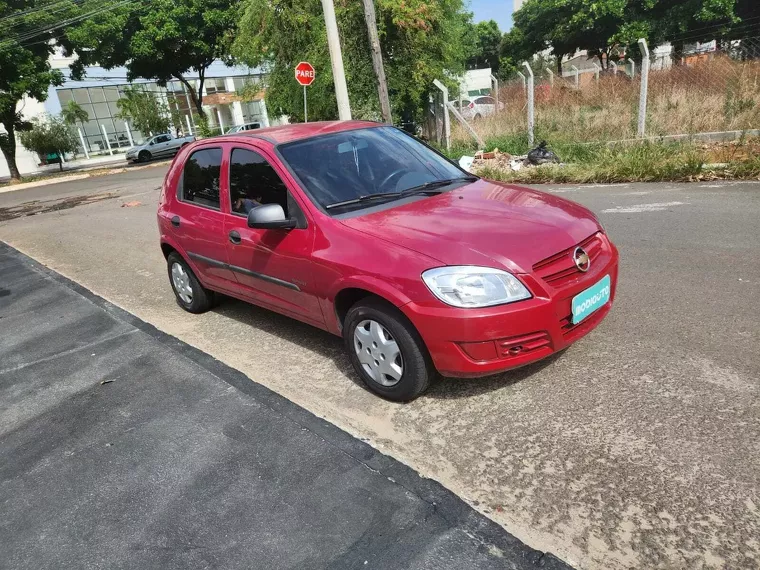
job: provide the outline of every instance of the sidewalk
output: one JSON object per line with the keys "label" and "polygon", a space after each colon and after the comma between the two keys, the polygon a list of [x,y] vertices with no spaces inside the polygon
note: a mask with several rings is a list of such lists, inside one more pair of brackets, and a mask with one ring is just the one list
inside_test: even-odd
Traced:
{"label": "sidewalk", "polygon": [[0,560],[9,568],[280,568],[475,569],[567,569],[559,560],[528,548],[445,489],[198,350],[170,337],[0,243],[0,504],[4,505],[0,534]]}

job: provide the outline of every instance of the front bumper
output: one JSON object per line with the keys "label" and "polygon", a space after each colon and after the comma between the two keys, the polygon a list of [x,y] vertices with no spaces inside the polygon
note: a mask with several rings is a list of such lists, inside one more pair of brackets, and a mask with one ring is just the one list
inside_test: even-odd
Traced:
{"label": "front bumper", "polygon": [[[535,362],[562,350],[595,328],[609,312],[615,297],[618,273],[618,251],[608,241],[609,249],[604,262],[596,265],[587,273],[560,289],[554,289],[532,275],[518,275],[534,294],[532,299],[501,306],[482,309],[460,309],[440,304],[426,306],[410,303],[401,308],[417,329],[426,345],[436,367],[442,375],[453,377],[478,377],[494,374]],[[612,279],[610,301],[575,326],[570,322],[572,298],[601,280],[607,274]]]}

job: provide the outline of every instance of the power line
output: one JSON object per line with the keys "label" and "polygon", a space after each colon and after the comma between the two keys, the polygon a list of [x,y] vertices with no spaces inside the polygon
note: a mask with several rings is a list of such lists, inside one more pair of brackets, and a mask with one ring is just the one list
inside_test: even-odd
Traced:
{"label": "power line", "polygon": [[[82,21],[105,12],[134,3],[135,0],[121,0],[115,4],[101,8],[63,20],[52,25],[49,24],[36,29],[27,31],[19,36],[13,38],[9,38],[0,43],[0,49],[6,43],[5,49],[12,48],[15,41],[20,47],[35,45],[42,43],[49,42],[54,39],[59,39],[63,34],[37,42],[25,44],[25,42],[38,36],[50,33],[59,29]],[[146,4],[139,9],[147,8]]]}
{"label": "power line", "polygon": [[35,30],[29,31],[13,39],[19,42],[22,42],[42,34],[48,33],[58,29],[81,21],[93,16],[133,3],[135,0],[121,0],[115,4],[97,9],[86,13],[75,16],[52,25],[44,26]]}
{"label": "power line", "polygon": [[67,3],[69,0],[55,0],[48,4],[42,5],[44,6],[39,6],[11,14],[4,17],[0,18],[0,22],[5,22],[5,21],[20,17],[37,12],[45,11],[51,7],[57,4]]}

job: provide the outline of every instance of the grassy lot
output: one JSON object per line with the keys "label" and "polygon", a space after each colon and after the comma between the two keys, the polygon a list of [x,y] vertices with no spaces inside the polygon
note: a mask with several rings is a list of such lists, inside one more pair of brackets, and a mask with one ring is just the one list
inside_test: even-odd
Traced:
{"label": "grassy lot", "polygon": [[[621,74],[601,76],[599,83],[590,81],[577,90],[559,78],[551,88],[545,83],[536,86],[535,111],[536,141],[546,140],[565,165],[523,169],[517,173],[485,163],[477,166],[480,175],[506,181],[537,182],[609,182],[670,180],[677,181],[722,178],[760,178],[760,141],[744,138],[734,143],[705,144],[697,142],[672,142],[658,141],[609,144],[609,141],[622,141],[636,138],[639,83]],[[667,135],[734,130],[743,131],[760,127],[760,61],[738,62],[723,56],[692,65],[651,71],[646,132],[651,136],[662,137]],[[528,150],[525,96],[522,86],[512,84],[500,90],[500,100],[507,103],[505,110],[498,115],[473,122],[473,126],[486,143],[486,151],[495,149],[515,155],[525,155]],[[451,158],[458,158],[465,154],[472,155],[476,149],[474,141],[462,126],[453,120]]]}
{"label": "grassy lot", "polygon": [[[494,161],[483,161],[475,165],[476,174],[492,179],[510,182],[541,183],[608,183],[638,181],[689,181],[719,179],[760,179],[760,140],[745,140],[732,143],[649,142],[612,144],[594,143],[587,144],[560,142],[550,146],[561,159],[564,164],[525,168],[516,172],[502,168]],[[515,155],[523,155],[528,151],[527,139],[519,136],[492,139],[485,150],[495,149]],[[471,154],[474,149],[458,147],[449,153],[452,158],[458,158],[464,154]]]}

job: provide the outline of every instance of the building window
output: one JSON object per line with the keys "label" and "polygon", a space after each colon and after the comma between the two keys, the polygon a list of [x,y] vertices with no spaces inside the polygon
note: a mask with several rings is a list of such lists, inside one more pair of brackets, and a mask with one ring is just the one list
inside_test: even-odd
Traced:
{"label": "building window", "polygon": [[205,81],[205,87],[207,94],[220,93],[227,92],[225,78],[210,78]]}

